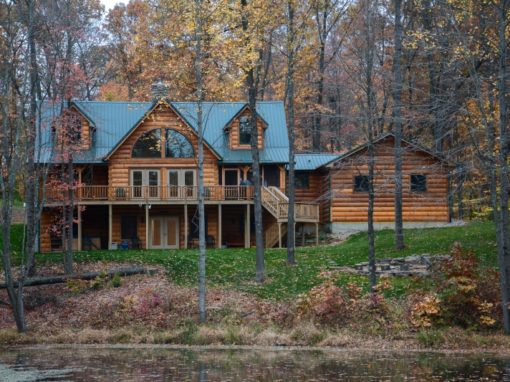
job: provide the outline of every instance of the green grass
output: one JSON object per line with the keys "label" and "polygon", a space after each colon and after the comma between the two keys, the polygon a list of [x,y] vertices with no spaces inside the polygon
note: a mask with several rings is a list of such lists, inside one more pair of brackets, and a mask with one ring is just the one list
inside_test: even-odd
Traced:
{"label": "green grass", "polygon": [[[258,285],[254,282],[255,274],[255,249],[212,249],[207,251],[207,273],[208,285],[230,288],[251,293],[263,298],[288,299],[307,291],[321,281],[318,276],[321,270],[346,265],[352,265],[367,260],[368,245],[366,233],[361,233],[351,237],[340,245],[298,248],[296,253],[297,265],[292,267],[286,265],[286,251],[277,249],[265,250],[265,260],[267,281],[262,285]],[[459,241],[465,248],[473,251],[481,260],[484,266],[494,267],[497,263],[495,231],[492,222],[473,222],[466,226],[458,227],[405,230],[406,249],[397,252],[393,247],[393,231],[387,230],[376,232],[376,252],[379,259],[427,253],[432,254],[447,254],[454,241]],[[77,262],[104,261],[131,262],[135,263],[161,265],[167,270],[168,277],[178,285],[193,286],[197,284],[198,250],[139,250],[119,251],[96,251],[75,253],[75,258]],[[410,288],[425,287],[412,279],[392,279],[394,295],[401,295]],[[351,281],[368,288],[368,282],[366,277],[347,274],[340,277],[339,283],[345,285]],[[50,262],[61,262],[62,254],[39,254],[37,258],[39,263]],[[21,243],[22,226],[13,226],[13,241]]]}

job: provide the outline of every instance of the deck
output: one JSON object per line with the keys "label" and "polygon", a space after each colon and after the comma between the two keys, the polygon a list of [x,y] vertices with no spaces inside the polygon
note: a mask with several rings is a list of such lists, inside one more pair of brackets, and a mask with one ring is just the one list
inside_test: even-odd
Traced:
{"label": "deck", "polygon": [[[104,185],[83,185],[76,188],[74,194],[75,203],[86,205],[131,204],[198,204],[198,186],[119,186],[115,187]],[[238,186],[210,185],[204,187],[205,204],[252,204],[254,195],[253,186]],[[286,222],[288,218],[288,198],[275,187],[262,187],[262,204],[279,222]],[[295,220],[301,222],[319,222],[319,204],[296,202],[295,207]],[[60,206],[67,199],[67,192],[62,190],[48,189],[45,195],[46,206]]]}

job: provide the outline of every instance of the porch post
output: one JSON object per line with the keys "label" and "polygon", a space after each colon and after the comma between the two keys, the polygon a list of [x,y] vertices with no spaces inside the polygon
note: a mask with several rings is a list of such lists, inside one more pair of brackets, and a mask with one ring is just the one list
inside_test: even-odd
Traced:
{"label": "porch post", "polygon": [[250,242],[251,244],[250,235],[250,204],[247,204],[246,209],[245,231],[245,248],[250,248]]}
{"label": "porch post", "polygon": [[221,249],[222,247],[222,205],[220,204],[218,204],[218,242],[217,247]]}
{"label": "porch post", "polygon": [[184,248],[187,249],[188,247],[188,211],[187,204],[185,204],[184,207]]}
{"label": "porch post", "polygon": [[318,226],[319,227],[318,223],[315,223],[316,239],[316,245],[319,245],[319,230]]}
{"label": "porch post", "polygon": [[149,209],[148,204],[145,204],[145,226],[146,230],[145,235],[145,249],[149,249]]}
{"label": "porch post", "polygon": [[282,223],[278,222],[278,241],[279,247],[281,250],[282,246],[282,241],[281,228],[281,224]]}
{"label": "porch post", "polygon": [[108,233],[108,249],[112,249],[112,224],[112,204],[109,204],[108,207],[109,226]]}
{"label": "porch post", "polygon": [[77,246],[78,251],[81,251],[82,249],[82,227],[81,208],[79,204],[77,206],[77,217],[78,223],[77,221],[78,229],[78,233],[77,231],[78,237],[78,241]]}

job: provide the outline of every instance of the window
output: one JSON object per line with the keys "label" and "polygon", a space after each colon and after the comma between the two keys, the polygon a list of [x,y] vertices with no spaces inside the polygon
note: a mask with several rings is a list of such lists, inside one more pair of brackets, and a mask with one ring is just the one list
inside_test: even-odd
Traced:
{"label": "window", "polygon": [[131,184],[133,187],[133,197],[137,198],[146,197],[158,197],[159,193],[159,170],[132,170],[131,175]]}
{"label": "window", "polygon": [[135,216],[121,216],[121,239],[132,239],[137,238],[137,217]]}
{"label": "window", "polygon": [[143,134],[135,143],[133,147],[132,156],[134,158],[161,158],[161,133],[160,129],[154,129]]}
{"label": "window", "polygon": [[246,145],[251,144],[251,133],[250,118],[247,116],[242,116],[241,118],[240,116],[239,129],[239,144],[242,145]]}
{"label": "window", "polygon": [[366,175],[358,175],[354,177],[354,191],[357,192],[368,192],[369,190],[369,177]]}
{"label": "window", "polygon": [[181,198],[185,197],[190,198],[194,197],[196,193],[195,187],[196,171],[193,169],[173,169],[168,171],[168,176],[169,196],[175,198],[179,197]]}
{"label": "window", "polygon": [[174,130],[170,129],[165,129],[166,141],[166,158],[194,158],[194,153],[193,146],[185,136],[178,132]]}
{"label": "window", "polygon": [[298,189],[305,189],[309,188],[309,173],[307,172],[296,172],[295,175],[295,188]]}
{"label": "window", "polygon": [[411,191],[414,192],[423,192],[427,191],[427,188],[426,175],[420,174],[414,174],[410,176],[411,186]]}

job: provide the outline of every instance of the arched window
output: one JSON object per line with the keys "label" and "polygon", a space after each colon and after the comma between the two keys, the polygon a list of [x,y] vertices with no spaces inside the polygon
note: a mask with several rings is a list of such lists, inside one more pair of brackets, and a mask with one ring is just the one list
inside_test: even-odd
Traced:
{"label": "arched window", "polygon": [[172,129],[165,129],[166,139],[166,158],[194,158],[194,153],[193,146],[185,136],[178,132]]}
{"label": "arched window", "polygon": [[161,158],[161,133],[160,129],[154,129],[143,134],[136,142],[133,147],[132,156],[134,158]]}

